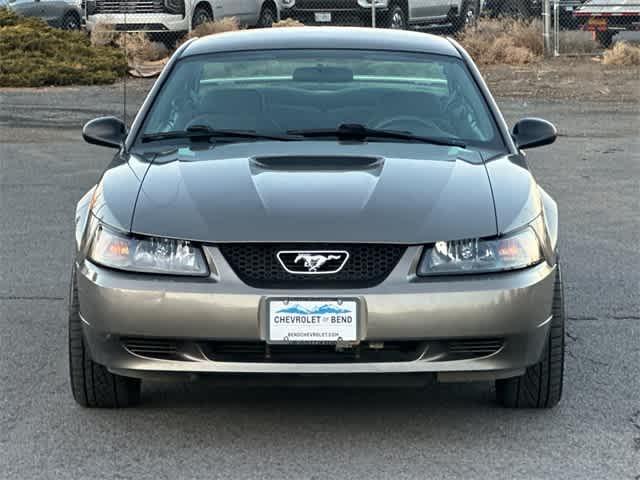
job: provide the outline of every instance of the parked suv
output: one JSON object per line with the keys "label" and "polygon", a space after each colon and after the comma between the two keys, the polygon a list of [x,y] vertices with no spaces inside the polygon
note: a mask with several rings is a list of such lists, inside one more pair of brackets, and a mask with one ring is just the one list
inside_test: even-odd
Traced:
{"label": "parked suv", "polygon": [[242,24],[250,26],[269,26],[278,19],[278,9],[275,0],[133,0],[125,2],[118,0],[86,0],[86,19],[87,27],[90,31],[97,23],[115,25],[117,30],[126,31],[186,32],[203,23],[227,17],[236,17]]}
{"label": "parked suv", "polygon": [[481,0],[281,0],[281,18],[292,18],[307,24],[361,25],[370,26],[372,22],[372,1],[375,1],[376,13],[376,26],[397,29],[404,29],[416,25],[441,24],[451,24],[454,30],[459,30],[476,19],[481,9]]}
{"label": "parked suv", "polygon": [[51,26],[71,30],[75,30],[80,28],[83,15],[80,6],[80,0],[9,0],[5,1],[0,1],[0,7],[6,6],[21,15],[40,18],[45,21]]}

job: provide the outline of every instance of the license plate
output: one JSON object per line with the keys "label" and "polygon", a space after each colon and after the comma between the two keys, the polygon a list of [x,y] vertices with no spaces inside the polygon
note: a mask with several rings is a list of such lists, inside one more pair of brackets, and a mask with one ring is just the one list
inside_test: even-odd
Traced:
{"label": "license plate", "polygon": [[315,21],[321,23],[328,23],[332,21],[332,14],[329,12],[315,12]]}
{"label": "license plate", "polygon": [[267,304],[267,311],[268,319],[267,338],[269,343],[331,343],[358,342],[358,302],[353,299],[315,299],[311,300],[299,299],[268,299]]}

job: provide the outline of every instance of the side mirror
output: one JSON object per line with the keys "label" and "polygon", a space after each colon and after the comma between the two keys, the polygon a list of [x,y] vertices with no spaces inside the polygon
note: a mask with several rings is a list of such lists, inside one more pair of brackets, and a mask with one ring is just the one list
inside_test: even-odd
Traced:
{"label": "side mirror", "polygon": [[89,143],[110,148],[120,148],[123,144],[126,134],[126,126],[121,120],[115,117],[101,117],[90,121],[84,125],[82,133],[84,140]]}
{"label": "side mirror", "polygon": [[547,145],[552,143],[556,140],[557,134],[557,130],[553,124],[545,120],[537,118],[524,118],[515,124],[512,131],[512,135],[518,148],[521,149],[532,148]]}

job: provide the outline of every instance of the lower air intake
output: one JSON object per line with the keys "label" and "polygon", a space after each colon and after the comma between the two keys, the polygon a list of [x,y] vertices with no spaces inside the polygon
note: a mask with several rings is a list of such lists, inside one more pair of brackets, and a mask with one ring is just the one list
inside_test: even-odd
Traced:
{"label": "lower air intake", "polygon": [[335,345],[302,344],[294,345],[268,345],[263,342],[207,342],[207,356],[214,361],[245,362],[294,363],[389,362],[396,362],[417,360],[424,350],[424,343],[415,341],[405,341],[403,342],[385,342],[378,348],[372,348],[367,344],[341,349],[337,349]]}
{"label": "lower air intake", "polygon": [[178,355],[178,344],[173,340],[163,339],[123,338],[121,341],[125,348],[134,354],[145,357],[172,360],[177,359]]}
{"label": "lower air intake", "polygon": [[493,338],[488,339],[474,339],[452,340],[447,342],[449,354],[463,356],[481,356],[493,354],[500,350],[504,344],[503,339]]}

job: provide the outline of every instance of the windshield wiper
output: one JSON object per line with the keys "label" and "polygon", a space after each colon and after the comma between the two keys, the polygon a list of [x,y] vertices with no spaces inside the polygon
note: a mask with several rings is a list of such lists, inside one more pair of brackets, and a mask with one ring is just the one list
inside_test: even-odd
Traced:
{"label": "windshield wiper", "polygon": [[369,128],[361,124],[340,124],[337,129],[319,129],[297,130],[288,130],[286,133],[290,135],[297,135],[309,138],[338,137],[338,139],[363,141],[369,138],[380,138],[404,140],[427,143],[437,145],[466,148],[466,144],[459,140],[447,138],[429,137],[415,135],[408,132]]}
{"label": "windshield wiper", "polygon": [[145,143],[164,140],[175,139],[209,139],[213,137],[221,137],[245,139],[270,140],[285,141],[299,140],[299,138],[290,136],[280,135],[261,134],[250,130],[241,130],[213,129],[207,126],[199,125],[193,125],[182,131],[179,130],[175,131],[161,132],[145,134],[141,137],[141,141]]}

